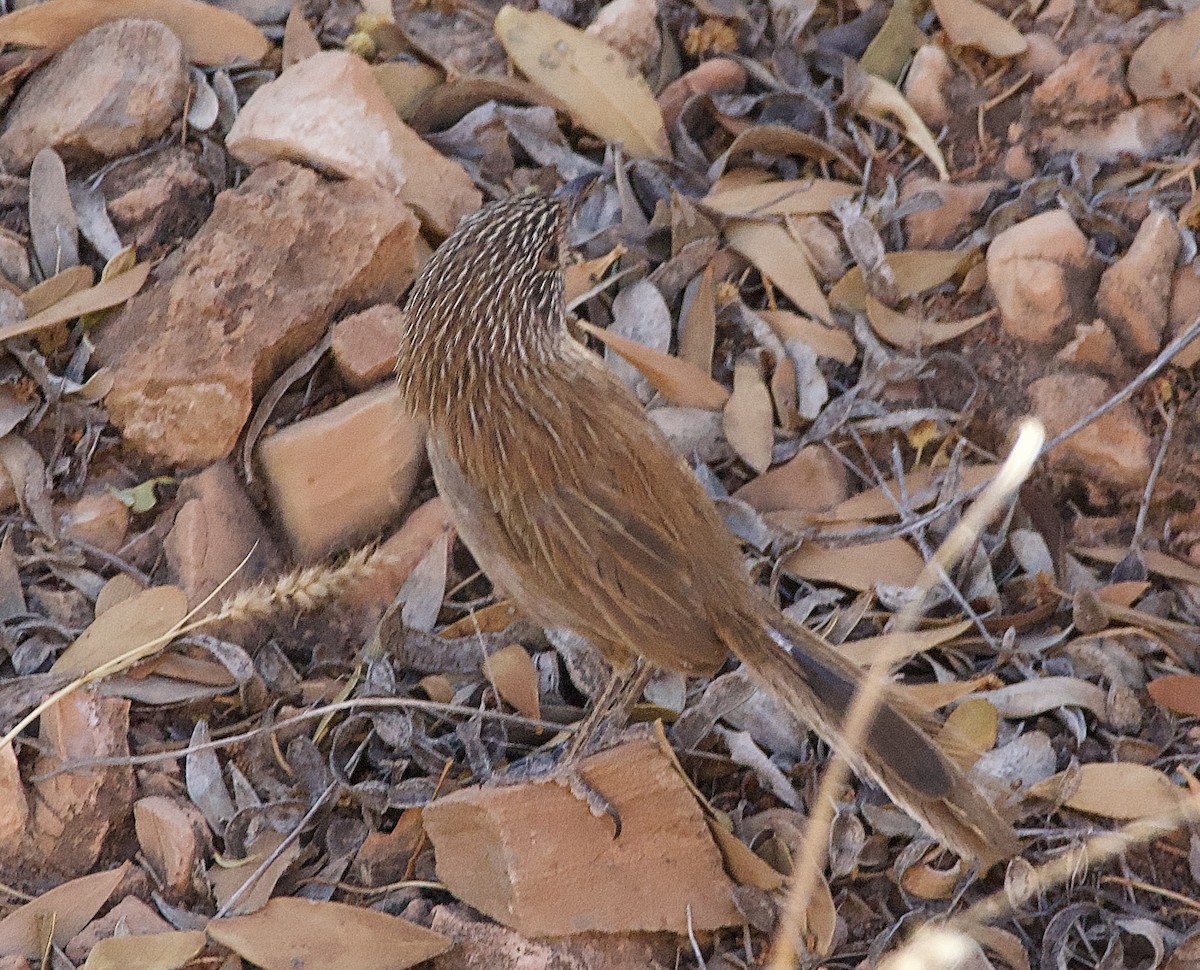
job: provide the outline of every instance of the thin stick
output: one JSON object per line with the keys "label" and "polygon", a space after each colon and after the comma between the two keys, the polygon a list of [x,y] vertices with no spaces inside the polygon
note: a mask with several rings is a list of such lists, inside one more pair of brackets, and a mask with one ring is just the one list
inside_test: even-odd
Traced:
{"label": "thin stick", "polygon": [[[921,592],[907,603],[897,619],[896,632],[906,632],[915,628],[926,597],[945,571],[973,544],[988,522],[1018,490],[1038,460],[1045,434],[1041,423],[1034,418],[1022,421],[1015,445],[1005,463],[942,544],[932,560],[926,564],[915,586]],[[847,781],[849,766],[843,758],[835,756],[825,772],[800,849],[800,857],[772,953],[771,970],[795,970],[801,922],[810,905],[813,892],[824,864],[834,812],[835,795]],[[842,727],[846,750],[860,749],[881,700],[887,663],[876,660],[867,669],[853,700]]]}

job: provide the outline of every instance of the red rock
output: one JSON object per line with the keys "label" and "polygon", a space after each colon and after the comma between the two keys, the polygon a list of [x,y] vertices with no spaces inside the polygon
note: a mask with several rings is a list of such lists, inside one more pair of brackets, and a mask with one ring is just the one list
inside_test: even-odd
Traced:
{"label": "red rock", "polygon": [[9,744],[0,749],[0,858],[14,859],[24,838],[29,820],[29,806],[22,786],[19,768],[13,745]]}
{"label": "red rock", "polygon": [[462,217],[478,209],[483,199],[460,163],[442,156],[399,118],[365,60],[343,51],[323,51],[290,67],[275,80],[259,88],[242,109],[226,140],[226,148],[236,157],[252,166],[276,159],[294,160],[347,177],[368,180],[395,194],[438,235],[447,236]]}
{"label": "red rock", "polygon": [[598,37],[629,60],[638,69],[644,72],[653,66],[661,50],[661,39],[658,23],[658,10],[656,0],[609,0],[598,12],[585,32]]}
{"label": "red rock", "polygon": [[[1086,476],[1089,480],[1125,489],[1141,489],[1150,471],[1150,440],[1133,405],[1127,401],[1113,408],[1049,452],[1049,463],[1054,468]],[[1045,425],[1048,438],[1052,438],[1101,406],[1114,392],[1114,388],[1102,377],[1071,373],[1047,375],[1033,383],[1028,393],[1035,412]]]}
{"label": "red rock", "polygon": [[1088,324],[1076,325],[1074,338],[1056,354],[1056,359],[1069,364],[1078,364],[1114,376],[1129,368],[1118,347],[1114,336],[1103,320],[1097,319]]}
{"label": "red rock", "polygon": [[[113,826],[127,818],[133,799],[133,779],[130,767],[115,767],[54,775],[32,784],[33,820],[28,852],[43,870],[77,874],[92,869]],[[93,759],[129,757],[129,700],[101,697],[89,689],[80,689],[53,706],[41,716],[41,753],[35,761],[33,775],[45,775],[67,763]]]}
{"label": "red rock", "polygon": [[965,182],[945,182],[919,175],[905,179],[899,198],[904,201],[919,193],[930,192],[938,196],[942,203],[939,207],[914,213],[904,219],[910,248],[950,248],[980,224],[986,216],[984,206],[991,194],[1002,189],[1005,183],[999,181]]}
{"label": "red rock", "polygon": [[1182,245],[1180,233],[1171,214],[1163,209],[1154,209],[1143,221],[1127,253],[1103,273],[1097,293],[1096,307],[1125,349],[1135,357],[1152,355],[1160,349],[1169,322],[1174,268]]}
{"label": "red rock", "polygon": [[1125,82],[1124,61],[1119,50],[1111,44],[1090,44],[1075,50],[1063,65],[1052,73],[1032,91],[1029,106],[1033,114],[1047,122],[1093,121],[1131,107],[1133,102]]}
{"label": "red rock", "polygon": [[189,81],[181,43],[165,25],[151,20],[119,20],[99,26],[79,38],[26,82],[7,114],[6,128],[0,136],[0,159],[12,170],[27,171],[40,148],[53,148],[68,162],[113,158],[129,152],[163,132],[182,112]]}
{"label": "red rock", "polygon": [[357,613],[378,616],[391,604],[412,571],[437,540],[449,540],[453,529],[448,509],[441,497],[437,496],[422,504],[407,517],[402,527],[381,544],[374,558],[376,566],[362,581],[346,591],[342,601]]}
{"label": "red rock", "polygon": [[90,544],[114,554],[124,544],[129,522],[129,508],[122,502],[108,492],[95,492],[84,496],[70,505],[59,517],[60,531],[65,537]]}
{"label": "red rock", "polygon": [[455,896],[497,921],[529,937],[558,936],[583,932],[688,931],[688,907],[697,933],[743,922],[733,903],[733,888],[699,806],[674,764],[652,739],[640,738],[588,758],[580,767],[588,784],[607,799],[623,820],[620,838],[613,839],[613,821],[606,816],[597,817],[563,785],[547,780],[464,789],[430,803],[422,810],[426,831],[435,848],[438,876]]}
{"label": "red rock", "polygon": [[[1176,272],[1173,279],[1170,318],[1171,337],[1173,338],[1189,328],[1200,316],[1200,275],[1197,271],[1200,267],[1194,259],[1192,263],[1182,266]],[[1172,363],[1180,367],[1190,367],[1200,360],[1200,337],[1182,350],[1172,359]]]}
{"label": "red rock", "polygon": [[424,458],[424,438],[405,414],[397,385],[392,384],[365,392],[322,414],[296,423],[259,442],[258,455],[271,497],[271,505],[298,558],[311,560],[370,537],[394,519],[407,503]]}
{"label": "red rock", "polygon": [[213,185],[201,171],[192,151],[174,146],[149,155],[140,155],[115,164],[99,186],[106,196],[109,215],[121,238],[137,247],[142,258],[163,254],[179,242],[194,235],[211,212],[214,192]]}
{"label": "red rock", "polygon": [[363,390],[390,376],[395,369],[401,332],[404,325],[403,312],[395,304],[380,304],[340,321],[335,327],[331,347],[331,354],[339,373],[349,386],[356,390]]}
{"label": "red rock", "polygon": [[577,970],[626,970],[637,967],[641,970],[669,970],[677,965],[677,941],[668,934],[611,934],[587,933],[554,940],[532,940],[501,926],[475,918],[468,907],[440,905],[433,910],[431,929],[453,939],[455,947],[431,961],[430,970]]}
{"label": "red rock", "polygon": [[194,874],[198,872],[209,840],[208,829],[203,814],[191,802],[160,796],[151,796],[137,800],[133,808],[136,834],[144,856],[168,891],[175,897],[183,896],[191,887]]}
{"label": "red rock", "polygon": [[178,497],[180,504],[173,527],[164,541],[164,552],[180,587],[185,591],[190,606],[195,607],[232,576],[225,588],[226,595],[231,594],[278,571],[282,556],[264,526],[231,465],[226,462],[219,462],[182,482]]}
{"label": "red rock", "polygon": [[99,940],[113,936],[118,926],[130,935],[147,935],[172,931],[172,926],[147,904],[135,896],[129,895],[123,898],[102,917],[94,920],[68,942],[63,952],[78,966],[86,960],[92,949]]}
{"label": "red rock", "polygon": [[999,233],[989,247],[986,260],[988,279],[1001,313],[1004,328],[1019,339],[1041,343],[1063,338],[1067,325],[1089,319],[1097,269],[1086,238],[1066,211],[1059,209],[1037,215]]}
{"label": "red rock", "polygon": [[279,162],[256,171],[237,189],[221,193],[207,223],[185,248],[160,267],[158,282],[131,301],[114,321],[106,324],[97,342],[96,359],[113,370],[114,386],[104,403],[128,445],[150,457],[187,468],[205,465],[229,455],[251,411],[254,393],[318,340],[338,311],[348,305],[396,300],[412,279],[417,221],[393,195],[364,181],[328,182],[307,169]]}

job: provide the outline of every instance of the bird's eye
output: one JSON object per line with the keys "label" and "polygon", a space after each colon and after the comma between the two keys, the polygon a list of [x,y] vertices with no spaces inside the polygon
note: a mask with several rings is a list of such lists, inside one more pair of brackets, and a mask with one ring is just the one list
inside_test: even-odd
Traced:
{"label": "bird's eye", "polygon": [[539,272],[550,272],[557,271],[560,267],[560,263],[559,246],[557,240],[552,240],[543,247],[537,258],[536,270]]}

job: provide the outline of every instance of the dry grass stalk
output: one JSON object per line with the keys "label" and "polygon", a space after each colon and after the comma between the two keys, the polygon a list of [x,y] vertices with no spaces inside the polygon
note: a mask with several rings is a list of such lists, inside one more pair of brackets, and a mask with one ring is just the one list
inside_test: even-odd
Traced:
{"label": "dry grass stalk", "polygon": [[[1028,419],[1022,423],[1012,451],[1000,471],[954,529],[922,572],[916,585],[919,595],[913,597],[897,619],[896,630],[901,633],[915,628],[925,597],[949,567],[974,543],[986,525],[1013,496],[1027,477],[1039,456],[1045,433],[1039,421]],[[799,928],[811,903],[813,891],[824,866],[837,793],[847,781],[849,766],[843,758],[835,757],[826,771],[819,789],[800,850],[797,868],[772,950],[771,970],[794,970],[800,943]],[[886,663],[872,663],[850,708],[843,728],[847,746],[854,751],[861,747],[882,695]]]}

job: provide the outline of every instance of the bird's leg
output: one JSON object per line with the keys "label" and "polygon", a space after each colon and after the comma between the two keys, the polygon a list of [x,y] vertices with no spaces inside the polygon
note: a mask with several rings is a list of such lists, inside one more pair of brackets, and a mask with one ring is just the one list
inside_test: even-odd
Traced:
{"label": "bird's leg", "polygon": [[593,705],[592,710],[576,729],[566,754],[567,758],[582,757],[606,748],[615,740],[615,736],[625,727],[631,712],[655,671],[653,665],[641,661],[632,670],[616,668]]}

